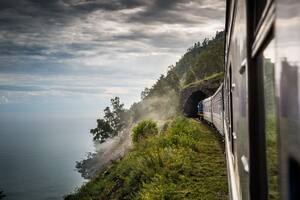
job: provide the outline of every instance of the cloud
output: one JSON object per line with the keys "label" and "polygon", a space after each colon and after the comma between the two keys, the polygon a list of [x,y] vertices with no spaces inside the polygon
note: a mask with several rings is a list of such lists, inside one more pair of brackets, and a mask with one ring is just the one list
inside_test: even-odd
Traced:
{"label": "cloud", "polygon": [[0,32],[1,56],[21,55],[26,56],[42,56],[54,59],[65,59],[97,53],[102,55],[106,53],[110,54],[113,53],[117,54],[121,51],[134,51],[138,48],[128,48],[127,42],[139,42],[143,44],[143,48],[138,49],[137,53],[153,48],[165,48],[170,49],[174,47],[169,44],[178,43],[177,48],[181,45],[187,45],[191,40],[186,41],[188,36],[192,36],[196,40],[195,36],[203,37],[207,36],[205,32],[201,35],[201,29],[194,29],[194,33],[189,31],[189,27],[195,26],[210,25],[212,19],[220,28],[224,15],[224,1],[220,0],[203,1],[169,0],[117,0],[113,1],[107,0],[55,0],[51,1],[33,0],[4,0],[0,2]]}
{"label": "cloud", "polygon": [[195,42],[214,35],[216,31],[224,28],[225,0],[88,0],[0,0],[0,95],[7,97],[12,101],[21,101],[26,95],[32,98],[45,97],[45,99],[39,99],[35,102],[48,101],[50,96],[77,98],[92,99],[98,102],[103,98],[107,99],[114,95],[119,95],[129,104],[138,99],[141,90],[152,85],[159,75],[166,72],[168,66],[175,63],[191,44]]}
{"label": "cloud", "polygon": [[40,87],[36,86],[26,86],[10,85],[0,85],[0,90],[5,91],[41,91],[44,90]]}

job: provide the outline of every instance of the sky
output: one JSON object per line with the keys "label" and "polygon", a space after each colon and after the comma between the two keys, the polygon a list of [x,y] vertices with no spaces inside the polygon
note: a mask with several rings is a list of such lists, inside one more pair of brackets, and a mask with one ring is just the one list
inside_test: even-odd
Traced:
{"label": "sky", "polygon": [[224,30],[225,0],[78,0],[0,0],[0,118],[19,117],[83,117],[96,118],[109,103],[110,97],[119,96],[127,108],[134,102],[139,101],[141,91],[146,87],[150,87],[161,74],[166,74],[168,66],[175,64],[191,45],[207,37],[211,37],[219,30]]}

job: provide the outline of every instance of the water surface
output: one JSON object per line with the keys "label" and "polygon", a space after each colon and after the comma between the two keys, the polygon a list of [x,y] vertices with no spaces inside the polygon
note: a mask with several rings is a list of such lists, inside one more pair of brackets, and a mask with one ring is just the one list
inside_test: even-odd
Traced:
{"label": "water surface", "polygon": [[62,196],[71,192],[85,181],[75,169],[75,162],[84,158],[87,152],[93,151],[92,139],[89,133],[89,129],[95,125],[91,119],[21,119],[0,119],[0,189],[8,196],[4,199],[19,200],[32,200],[55,199],[62,199]]}

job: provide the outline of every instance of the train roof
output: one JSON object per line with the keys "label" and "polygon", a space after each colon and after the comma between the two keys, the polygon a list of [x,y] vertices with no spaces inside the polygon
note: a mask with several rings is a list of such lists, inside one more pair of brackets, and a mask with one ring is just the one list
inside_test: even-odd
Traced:
{"label": "train roof", "polygon": [[209,97],[203,100],[202,101],[202,102],[206,102],[211,100],[212,97]]}
{"label": "train roof", "polygon": [[220,91],[220,89],[221,91],[223,87],[223,83],[222,83],[217,90],[211,97],[212,98],[216,96]]}

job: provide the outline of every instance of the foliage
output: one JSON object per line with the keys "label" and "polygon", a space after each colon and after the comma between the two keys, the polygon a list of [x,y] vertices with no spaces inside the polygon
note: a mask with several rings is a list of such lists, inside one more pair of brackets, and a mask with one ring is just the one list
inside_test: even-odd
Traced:
{"label": "foliage", "polygon": [[132,138],[133,142],[135,143],[148,136],[157,134],[158,132],[158,128],[156,122],[155,122],[151,120],[146,120],[139,122],[137,126],[134,127],[132,131],[133,131]]}
{"label": "foliage", "polygon": [[112,110],[109,106],[104,109],[104,118],[102,119],[97,119],[97,127],[95,128],[90,130],[90,133],[94,135],[93,139],[102,143],[108,138],[116,136],[125,126],[126,124],[126,114],[127,114],[124,108],[124,104],[121,104],[120,101],[119,97],[114,97],[116,98],[111,99]]}
{"label": "foliage", "polygon": [[146,98],[149,94],[150,93],[150,89],[149,88],[145,88],[141,93],[141,98],[142,100]]}
{"label": "foliage", "polygon": [[195,74],[192,69],[189,69],[186,74],[185,82],[185,86],[186,85],[195,81],[196,81],[197,78]]}
{"label": "foliage", "polygon": [[224,64],[224,31],[216,33],[215,37],[211,39],[206,38],[201,42],[197,42],[191,47],[187,51],[177,63],[176,61],[176,65],[169,66],[169,68],[166,76],[162,74],[159,78],[151,88],[145,88],[143,92],[142,90],[141,97],[142,100],[153,97],[163,95],[167,93],[171,90],[174,90],[177,94],[185,86],[192,83],[203,79],[216,73],[223,72]]}
{"label": "foliage", "polygon": [[178,76],[175,71],[175,67],[173,65],[168,67],[168,71],[166,77],[165,75],[161,75],[151,88],[145,88],[143,92],[142,90],[141,97],[142,100],[156,96],[163,95],[167,93],[172,90],[178,93],[180,90],[180,80]]}
{"label": "foliage", "polygon": [[185,86],[186,85],[198,80],[200,80],[215,73],[223,72],[224,60],[224,42],[225,36],[223,31],[216,33],[215,37],[211,39],[205,38],[200,45],[200,42],[195,43],[193,47],[189,48],[182,58],[176,63],[175,68],[175,72],[183,82]]}
{"label": "foliage", "polygon": [[93,140],[98,140],[102,143],[103,142],[112,135],[113,131],[113,130],[108,122],[103,119],[97,119],[97,127],[93,129],[90,130],[90,134],[91,133],[94,135]]}
{"label": "foliage", "polygon": [[216,82],[220,82],[221,83],[223,81],[224,73],[222,72],[218,73],[216,73],[206,77],[203,79],[196,81],[193,82],[189,84],[184,86],[183,89],[185,89],[189,87],[196,87],[202,84],[203,82],[204,84],[204,81]]}
{"label": "foliage", "polygon": [[117,199],[149,199],[153,200],[158,199],[189,199],[194,200],[201,199],[220,200],[228,198],[227,180],[225,159],[218,140],[211,130],[204,125],[200,124],[193,120],[179,117],[169,124],[167,130],[162,134],[150,136],[141,142],[136,143],[133,149],[121,160],[111,165],[112,166],[101,173],[96,178],[80,188],[73,194],[64,198],[67,200]]}

